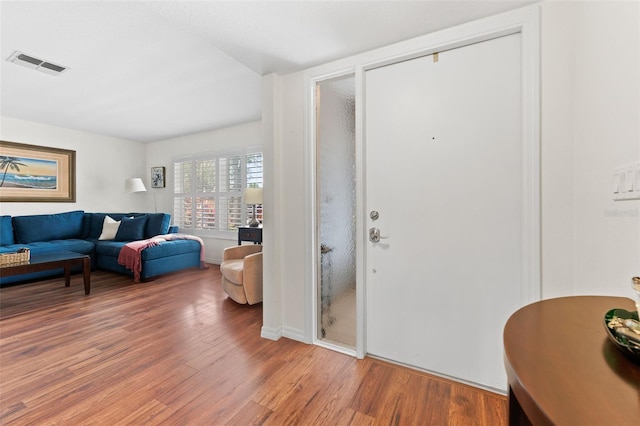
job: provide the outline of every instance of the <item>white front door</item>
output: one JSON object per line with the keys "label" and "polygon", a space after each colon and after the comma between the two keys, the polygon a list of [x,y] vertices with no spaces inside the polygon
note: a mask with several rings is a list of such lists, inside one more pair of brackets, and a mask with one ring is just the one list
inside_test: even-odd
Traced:
{"label": "white front door", "polygon": [[502,329],[509,315],[521,306],[523,287],[523,157],[521,111],[521,35],[515,34],[439,53],[437,59],[432,55],[369,70],[365,75],[365,109],[366,193],[367,214],[376,210],[379,219],[367,218],[368,228],[379,228],[380,242],[367,242],[366,263],[366,351],[370,354],[485,386],[506,390],[506,378],[503,365]]}

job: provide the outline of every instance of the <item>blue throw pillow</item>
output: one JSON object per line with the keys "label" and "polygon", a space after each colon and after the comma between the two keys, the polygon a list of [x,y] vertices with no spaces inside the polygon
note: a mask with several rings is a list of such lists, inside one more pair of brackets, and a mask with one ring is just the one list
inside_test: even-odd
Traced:
{"label": "blue throw pillow", "polygon": [[145,236],[148,238],[158,235],[166,234],[169,232],[169,228],[171,220],[171,215],[166,213],[152,213],[148,215]]}
{"label": "blue throw pillow", "polygon": [[7,215],[8,216],[0,216],[0,245],[9,245],[14,244],[14,239],[12,221],[12,217]]}
{"label": "blue throw pillow", "polygon": [[144,239],[144,233],[145,227],[147,220],[147,215],[142,215],[144,216],[134,217],[135,218],[123,217],[122,219],[115,238],[116,241],[133,241],[140,240]]}

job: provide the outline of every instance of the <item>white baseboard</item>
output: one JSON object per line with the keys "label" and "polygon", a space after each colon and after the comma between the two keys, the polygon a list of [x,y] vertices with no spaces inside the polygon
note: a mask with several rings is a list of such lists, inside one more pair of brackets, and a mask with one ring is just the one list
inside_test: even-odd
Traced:
{"label": "white baseboard", "polygon": [[283,336],[282,331],[282,327],[274,328],[262,326],[261,331],[261,337],[264,338],[276,341],[280,339]]}
{"label": "white baseboard", "polygon": [[282,331],[282,336],[287,338],[305,343],[309,344],[312,341],[305,335],[304,331],[296,328],[287,327],[285,326]]}
{"label": "white baseboard", "polygon": [[284,327],[272,328],[263,326],[261,329],[261,337],[264,338],[276,341],[283,337],[302,342],[310,345],[311,341],[305,337],[304,331],[296,328]]}

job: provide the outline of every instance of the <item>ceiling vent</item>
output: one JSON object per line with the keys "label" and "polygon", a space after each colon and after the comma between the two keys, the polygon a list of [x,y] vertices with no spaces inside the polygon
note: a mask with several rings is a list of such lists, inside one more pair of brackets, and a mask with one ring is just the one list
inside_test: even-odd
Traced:
{"label": "ceiling vent", "polygon": [[68,68],[28,55],[18,51],[14,51],[7,59],[7,61],[51,75],[59,75],[67,70]]}

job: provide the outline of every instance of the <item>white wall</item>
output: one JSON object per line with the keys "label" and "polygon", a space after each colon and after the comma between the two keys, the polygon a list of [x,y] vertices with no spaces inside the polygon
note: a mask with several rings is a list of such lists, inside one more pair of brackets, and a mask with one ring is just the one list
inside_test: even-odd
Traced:
{"label": "white wall", "polygon": [[[632,275],[640,275],[640,232],[639,201],[612,202],[610,193],[612,168],[640,160],[640,89],[638,85],[640,41],[638,30],[640,4],[636,2],[542,2],[541,77],[541,208],[542,298],[576,294],[630,295],[629,280]],[[280,136],[272,142],[281,153],[275,172],[283,195],[274,207],[282,226],[274,230],[282,258],[272,275],[281,277],[268,291],[279,292],[282,302],[282,329],[285,336],[308,340],[308,295],[304,292],[310,266],[305,264],[311,230],[302,202],[306,196],[305,143],[309,143],[305,130],[305,100],[304,71],[280,77],[281,116],[274,124],[280,127]],[[316,76],[320,70],[329,73],[351,68],[371,57],[365,54],[313,69]],[[389,47],[377,50],[377,55],[391,57],[399,54],[400,49]],[[429,42],[426,36],[405,44],[404,50]]]}
{"label": "white wall", "polygon": [[542,278],[544,298],[575,294],[598,294],[630,296],[630,277],[640,275],[640,201],[612,201],[611,187],[613,168],[640,161],[640,2],[569,2],[553,1],[542,3],[542,255],[543,259]]}
{"label": "white wall", "polygon": [[29,202],[31,203],[3,202],[0,206],[0,214],[8,215],[44,214],[77,210],[83,210],[91,212],[128,212],[145,210],[144,194],[128,194],[124,192],[124,182],[126,178],[139,176],[146,170],[146,152],[144,144],[126,140],[5,117],[0,117],[0,140],[72,150],[76,150],[76,203]]}
{"label": "white wall", "polygon": [[[245,146],[262,146],[262,125],[260,121],[251,123],[159,141],[146,144],[146,162],[144,172],[141,176],[147,188],[147,211],[154,211],[154,194],[158,212],[173,213],[173,173],[172,166],[174,157],[193,154],[218,152],[222,152]],[[227,238],[217,238],[203,237],[205,244],[205,261],[217,264],[221,263],[223,249],[237,244],[237,235],[233,234]],[[165,178],[166,188],[151,188],[150,179],[150,168],[164,165],[166,172]]]}
{"label": "white wall", "polygon": [[573,133],[574,85],[575,64],[569,60],[572,54],[575,26],[572,17],[572,5],[567,2],[559,2],[550,7],[542,7],[541,48],[542,52],[541,65],[541,120],[542,124],[541,129],[541,189],[541,228],[544,235],[541,246],[543,295],[547,297],[573,293],[573,266],[574,222],[573,194],[575,185],[575,174]]}
{"label": "white wall", "polygon": [[263,181],[269,183],[263,187],[263,204],[265,211],[263,218],[263,323],[260,336],[276,340],[282,336],[282,321],[281,274],[284,270],[284,261],[280,247],[280,242],[283,236],[278,230],[285,229],[281,220],[282,216],[279,211],[282,195],[280,180],[280,174],[275,171],[280,162],[280,145],[275,143],[281,139],[279,134],[281,126],[277,125],[280,121],[280,78],[273,73],[262,78],[261,98],[262,102],[263,167]]}
{"label": "white wall", "polygon": [[310,341],[308,323],[305,327],[305,306],[310,295],[306,293],[305,286],[308,268],[305,259],[305,254],[309,243],[309,233],[306,227],[305,192],[307,179],[305,165],[305,151],[304,120],[305,114],[304,77],[302,72],[283,76],[280,81],[280,140],[276,141],[279,154],[276,163],[279,172],[281,203],[276,210],[280,217],[281,228],[277,231],[281,236],[279,250],[281,287],[283,332],[285,336],[305,341]]}
{"label": "white wall", "polygon": [[281,335],[310,343],[309,333],[305,328],[305,302],[309,296],[305,293],[306,271],[304,254],[307,246],[305,219],[305,207],[304,184],[306,180],[304,166],[304,81],[302,73],[296,73],[281,77],[270,75],[263,77],[263,126],[265,133],[265,186],[264,199],[266,211],[263,243],[264,261],[264,302],[262,336],[277,340]]}

